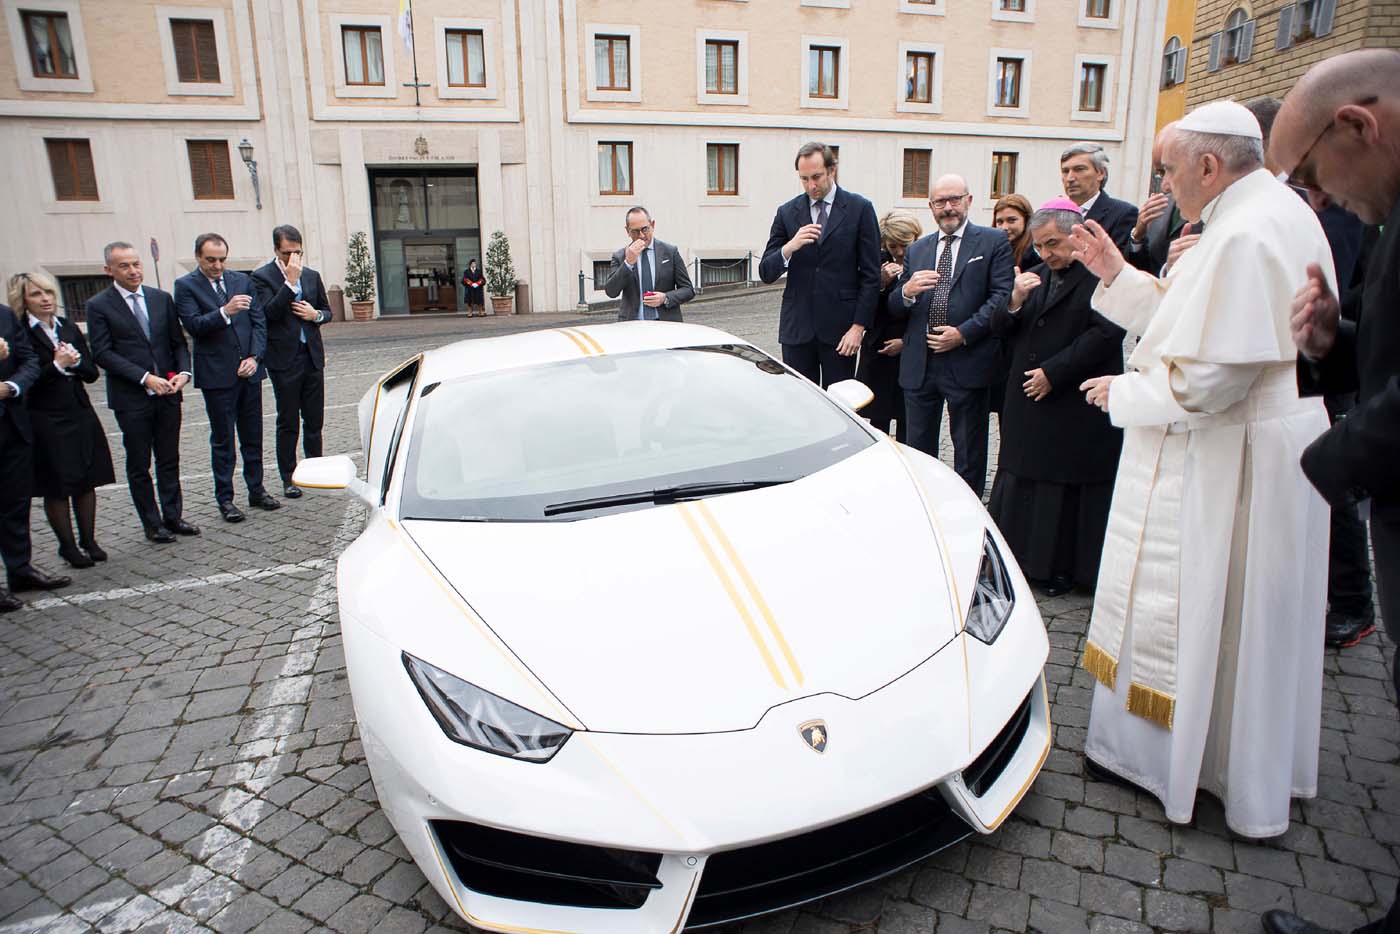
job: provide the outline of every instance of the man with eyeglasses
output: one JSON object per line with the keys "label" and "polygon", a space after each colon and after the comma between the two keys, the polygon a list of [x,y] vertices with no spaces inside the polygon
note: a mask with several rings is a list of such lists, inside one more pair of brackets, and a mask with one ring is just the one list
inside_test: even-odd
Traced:
{"label": "man with eyeglasses", "polygon": [[1314,211],[1263,167],[1262,133],[1257,119],[1239,103],[1221,101],[1201,106],[1182,119],[1163,153],[1164,186],[1189,222],[1205,221],[1201,239],[1163,279],[1131,268],[1104,228],[1091,221],[1074,229],[1075,256],[1102,280],[1092,299],[1097,312],[1140,337],[1125,373],[1091,378],[1079,387],[1125,432],[1083,663],[1096,680],[1085,747],[1086,769],[1094,780],[1128,782],[1157,797],[1173,823],[1190,822],[1200,789],[1221,800],[1228,828],[1246,838],[1270,838],[1289,830],[1291,799],[1317,795],[1329,509],[1297,466],[1302,450],[1328,427],[1322,401],[1298,398],[1288,321],[1292,299],[1310,262],[1331,282],[1331,253]]}
{"label": "man with eyeglasses", "polygon": [[694,297],[694,289],[681,254],[675,246],[655,239],[656,223],[645,207],[637,206],[628,210],[625,219],[625,228],[630,239],[628,245],[613,254],[604,290],[609,297],[620,297],[618,321],[645,320],[683,321],[680,306]]}
{"label": "man with eyeglasses", "polygon": [[[1400,472],[1395,465],[1400,461],[1400,51],[1371,49],[1344,53],[1313,66],[1289,92],[1275,122],[1269,152],[1271,168],[1288,173],[1290,183],[1311,192],[1321,192],[1368,223],[1384,225],[1371,257],[1354,322],[1342,314],[1336,291],[1320,264],[1307,266],[1307,281],[1292,301],[1291,335],[1299,351],[1297,374],[1300,392],[1317,394],[1356,390],[1357,406],[1306,449],[1301,460],[1303,472],[1332,505],[1359,503],[1368,512],[1381,616],[1392,642],[1400,641]],[[1262,916],[1263,929],[1270,934],[1332,934],[1331,930],[1288,912],[1273,910]],[[1354,930],[1359,934],[1400,933],[1400,891],[1386,916]],[[1400,658],[1391,675],[1400,686]]]}
{"label": "man with eyeglasses", "polygon": [[992,312],[1006,305],[1013,288],[1014,269],[1009,240],[1001,230],[972,224],[967,220],[972,201],[965,179],[954,174],[937,178],[930,191],[930,206],[939,229],[908,247],[903,275],[887,299],[887,308],[894,317],[908,318],[898,380],[904,390],[908,445],[938,458],[942,413],[946,401],[954,450],[954,469],[980,499],[985,489],[991,384],[1003,377],[999,339],[992,334]]}

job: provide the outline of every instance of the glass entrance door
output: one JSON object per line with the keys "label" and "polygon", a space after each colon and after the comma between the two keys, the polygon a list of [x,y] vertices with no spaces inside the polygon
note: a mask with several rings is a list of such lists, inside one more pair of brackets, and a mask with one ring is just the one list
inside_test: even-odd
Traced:
{"label": "glass entrance door", "polygon": [[476,169],[370,169],[372,215],[378,259],[378,279],[381,313],[389,315],[428,312],[450,312],[462,309],[461,273],[472,257],[481,265]]}

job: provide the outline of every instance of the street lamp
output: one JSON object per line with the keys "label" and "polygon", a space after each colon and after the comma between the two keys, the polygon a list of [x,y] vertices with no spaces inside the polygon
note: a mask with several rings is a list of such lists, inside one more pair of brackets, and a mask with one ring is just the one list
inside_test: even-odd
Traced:
{"label": "street lamp", "polygon": [[240,156],[249,170],[255,193],[256,207],[260,211],[262,207],[257,167],[257,163],[253,158],[254,146],[247,138],[242,138],[238,145]]}

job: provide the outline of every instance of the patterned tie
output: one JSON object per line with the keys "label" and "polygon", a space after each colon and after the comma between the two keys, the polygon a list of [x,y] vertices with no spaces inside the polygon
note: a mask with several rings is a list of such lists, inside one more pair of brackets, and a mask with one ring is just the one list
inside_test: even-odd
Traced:
{"label": "patterned tie", "polygon": [[151,338],[150,325],[148,316],[142,305],[139,294],[134,293],[129,296],[132,311],[144,335],[149,342]]}
{"label": "patterned tie", "polygon": [[[650,251],[645,249],[641,253],[639,261],[639,269],[640,283],[643,294],[654,290],[654,280],[648,255]],[[659,319],[659,312],[642,303],[640,320],[651,320],[654,313]]]}
{"label": "patterned tie", "polygon": [[952,249],[955,238],[952,234],[947,234],[941,238],[942,247],[936,270],[940,278],[932,291],[927,327],[928,333],[933,333],[935,329],[948,324],[948,313],[949,299],[952,286]]}
{"label": "patterned tie", "polygon": [[227,304],[228,298],[227,294],[223,285],[222,278],[214,281],[214,287],[216,295],[220,308]]}

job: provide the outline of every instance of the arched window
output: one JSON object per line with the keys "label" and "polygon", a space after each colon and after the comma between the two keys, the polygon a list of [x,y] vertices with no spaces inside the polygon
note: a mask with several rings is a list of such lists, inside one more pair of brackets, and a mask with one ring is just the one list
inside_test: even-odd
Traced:
{"label": "arched window", "polygon": [[1164,49],[1162,67],[1161,86],[1164,89],[1183,83],[1185,79],[1186,57],[1186,50],[1179,37],[1173,36],[1168,39]]}
{"label": "arched window", "polygon": [[1237,8],[1226,18],[1223,43],[1222,64],[1231,64],[1240,61],[1242,57],[1246,30],[1249,22],[1247,14],[1243,8]]}

